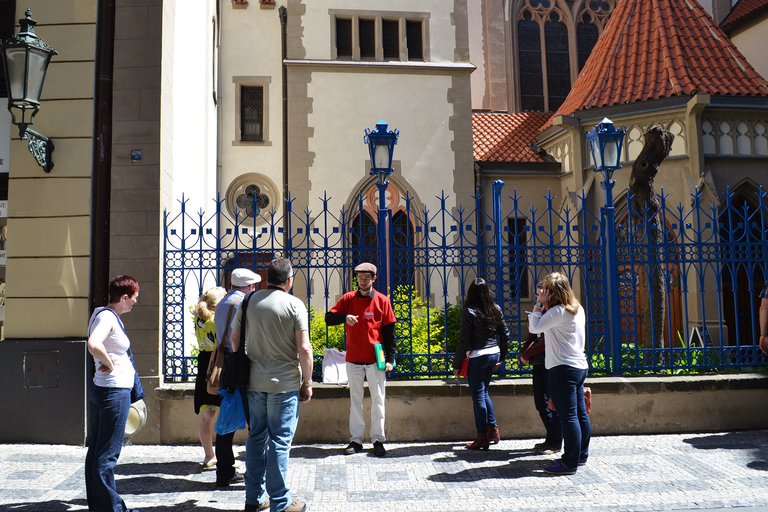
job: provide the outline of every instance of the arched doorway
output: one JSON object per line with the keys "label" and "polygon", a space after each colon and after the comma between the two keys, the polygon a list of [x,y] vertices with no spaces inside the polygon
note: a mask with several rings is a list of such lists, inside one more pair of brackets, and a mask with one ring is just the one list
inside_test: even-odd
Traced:
{"label": "arched doorway", "polygon": [[758,295],[765,285],[766,280],[761,265],[738,261],[740,253],[753,253],[750,245],[760,243],[763,238],[761,231],[761,223],[752,219],[758,212],[755,195],[742,191],[732,196],[730,206],[726,203],[719,212],[720,236],[725,262],[721,266],[723,317],[727,330],[727,345],[734,346],[738,344],[745,345],[754,343],[757,338],[759,325],[753,325],[753,319],[758,319],[760,302]]}
{"label": "arched doorway", "polygon": [[[652,344],[651,335],[645,330],[651,325],[649,301],[647,296],[650,292],[649,279],[650,269],[644,264],[633,262],[627,262],[627,257],[622,257],[621,247],[618,259],[620,314],[621,332],[628,335],[635,331],[636,348],[663,348]],[[663,327],[663,347],[680,347],[688,345],[688,335],[684,332],[685,324],[682,296],[682,287],[680,263],[682,259],[681,251],[667,247],[665,260],[661,265],[661,274],[664,286],[665,313]],[[629,227],[628,211],[625,207],[617,222],[619,237],[626,239],[621,243],[628,244],[634,243]],[[665,231],[668,240],[674,240],[675,236],[671,225],[667,222]]]}
{"label": "arched doorway", "polygon": [[[387,271],[391,291],[401,285],[415,286],[415,279],[413,249],[415,228],[412,216],[407,210],[403,194],[397,186],[390,181],[387,191],[386,205],[392,211],[391,232],[387,232],[387,250],[390,256],[390,266]],[[379,192],[375,182],[371,182],[364,190],[355,205],[356,207],[350,223],[349,245],[353,249],[352,258],[356,261],[368,261],[379,266],[378,220]]]}

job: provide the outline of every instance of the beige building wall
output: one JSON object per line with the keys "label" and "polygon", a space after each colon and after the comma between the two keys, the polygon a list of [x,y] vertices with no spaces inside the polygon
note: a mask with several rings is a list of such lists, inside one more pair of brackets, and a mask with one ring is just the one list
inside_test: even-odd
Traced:
{"label": "beige building wall", "polygon": [[[470,100],[469,40],[466,1],[433,0],[415,3],[404,0],[373,6],[368,1],[350,0],[346,2],[285,0],[271,6],[225,4],[222,9],[221,76],[221,155],[220,188],[232,212],[232,201],[250,179],[270,194],[270,209],[275,208],[277,218],[282,217],[284,193],[290,190],[295,213],[308,208],[315,216],[322,208],[321,196],[331,197],[330,207],[335,213],[354,204],[354,198],[372,185],[368,150],[363,141],[364,131],[384,119],[391,129],[400,129],[400,138],[394,154],[392,186],[404,200],[406,192],[433,211],[439,207],[438,197],[445,190],[449,209],[470,201],[474,189]],[[382,19],[405,17],[424,19],[424,61],[336,60],[334,15]],[[239,87],[247,84],[264,86],[264,142],[239,142]],[[283,156],[282,65],[280,54],[281,27],[278,8],[287,8],[287,98],[288,110],[287,181],[284,176]],[[256,33],[259,43],[248,43]]]}
{"label": "beige building wall", "polygon": [[47,175],[27,150],[27,142],[19,140],[16,127],[11,127],[11,139],[8,221],[9,242],[7,246],[5,338],[55,338],[84,336],[88,314],[89,250],[90,239],[89,208],[93,112],[93,74],[95,30],[95,1],[62,0],[53,3],[42,0],[17,3],[17,20],[23,17],[27,7],[31,7],[33,19],[38,20],[37,34],[59,52],[50,65],[41,99],[42,106],[31,128],[53,139],[55,146],[52,159],[56,167]]}
{"label": "beige building wall", "polygon": [[729,36],[740,51],[761,76],[768,77],[768,54],[765,50],[765,31],[768,24],[768,14],[764,14],[751,20],[747,23],[730,32]]}

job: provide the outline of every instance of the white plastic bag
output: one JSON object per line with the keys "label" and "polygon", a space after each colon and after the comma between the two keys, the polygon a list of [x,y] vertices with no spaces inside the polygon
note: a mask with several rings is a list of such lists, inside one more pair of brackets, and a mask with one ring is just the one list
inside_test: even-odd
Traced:
{"label": "white plastic bag", "polygon": [[342,352],[335,348],[329,348],[325,347],[323,351],[323,360],[322,367],[323,383],[338,384],[347,384],[348,381],[345,357],[346,352]]}

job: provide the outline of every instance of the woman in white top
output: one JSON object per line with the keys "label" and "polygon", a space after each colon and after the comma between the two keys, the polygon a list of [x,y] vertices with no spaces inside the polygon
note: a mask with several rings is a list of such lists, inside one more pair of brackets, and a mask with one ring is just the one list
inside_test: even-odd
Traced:
{"label": "woman in white top", "polygon": [[85,463],[85,480],[89,510],[103,512],[127,512],[126,505],[116,491],[114,469],[122,448],[126,425],[131,403],[131,390],[134,385],[135,371],[130,354],[130,343],[119,317],[132,309],[138,298],[139,288],[137,281],[129,276],[118,275],[109,282],[109,304],[105,307],[95,309],[89,324],[88,352],[93,356],[96,369],[91,390],[91,398],[93,407],[91,431]]}
{"label": "woman in white top", "polygon": [[[555,271],[544,278],[542,287],[539,291],[533,312],[529,313],[529,333],[544,333],[546,340],[545,366],[548,371],[549,391],[554,406],[561,421],[564,447],[563,457],[556,464],[544,468],[545,472],[558,475],[575,473],[579,465],[585,464],[587,460],[591,431],[591,426],[584,399],[583,387],[588,370],[588,364],[584,353],[585,343],[585,313],[574,294],[567,277]],[[546,313],[541,313],[542,307],[546,307]]]}

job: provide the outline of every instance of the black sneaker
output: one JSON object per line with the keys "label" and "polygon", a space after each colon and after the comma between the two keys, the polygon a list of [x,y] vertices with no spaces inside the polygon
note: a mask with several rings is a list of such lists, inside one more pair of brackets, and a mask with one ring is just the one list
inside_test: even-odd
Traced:
{"label": "black sneaker", "polygon": [[242,483],[244,482],[244,478],[242,474],[236,472],[233,476],[227,480],[223,481],[216,481],[216,487],[228,487],[226,486]]}
{"label": "black sneaker", "polygon": [[546,442],[541,442],[543,443],[538,443],[534,445],[534,450],[543,455],[553,454],[558,453],[562,450],[560,446],[547,444]]}
{"label": "black sneaker", "polygon": [[383,443],[379,441],[375,441],[373,444],[373,454],[378,457],[384,457],[386,454],[386,450],[383,445]]}
{"label": "black sneaker", "polygon": [[361,452],[363,448],[363,446],[359,443],[353,441],[353,442],[348,443],[350,444],[345,448],[344,453],[348,455],[349,455]]}

